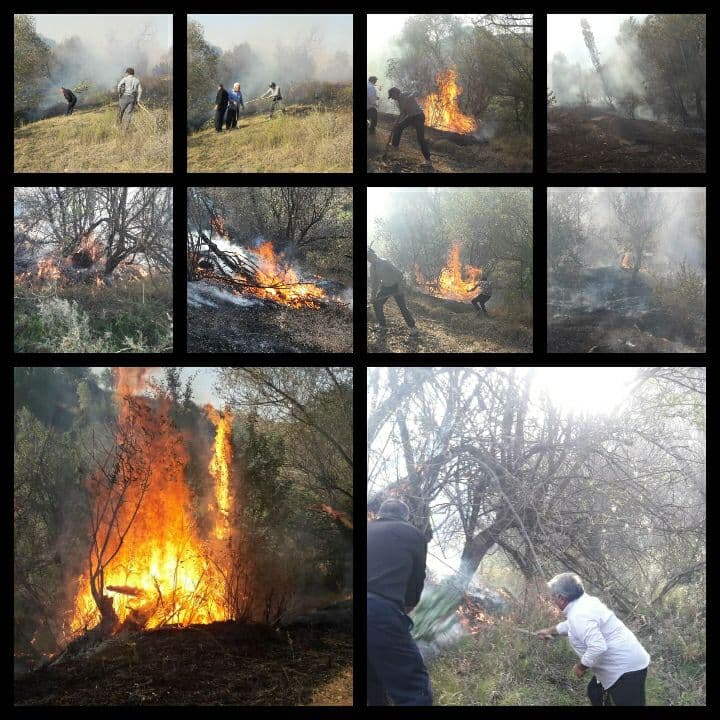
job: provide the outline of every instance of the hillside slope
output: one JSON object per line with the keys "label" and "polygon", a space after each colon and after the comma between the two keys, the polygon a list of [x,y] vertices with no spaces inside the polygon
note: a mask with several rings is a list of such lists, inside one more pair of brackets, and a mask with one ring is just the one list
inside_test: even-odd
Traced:
{"label": "hillside slope", "polygon": [[106,105],[98,108],[76,109],[72,116],[59,116],[37,121],[14,129],[14,172],[172,172],[172,112],[165,109],[148,110],[149,114],[140,109],[135,110],[129,134],[121,133],[116,122],[116,109],[114,105]]}
{"label": "hillside slope", "polygon": [[208,625],[194,625],[186,628],[170,627],[120,635],[107,641],[91,655],[78,654],[56,665],[31,672],[15,680],[14,701],[19,705],[352,705],[352,636],[336,629],[291,627],[276,630],[266,626],[223,622]]}
{"label": "hillside slope", "polygon": [[687,129],[674,128],[660,122],[627,118],[593,107],[554,107],[547,110],[547,170],[554,172],[705,172],[706,146],[704,133]]}
{"label": "hillside slope", "polygon": [[352,111],[323,111],[307,106],[288,106],[286,114],[279,113],[269,119],[266,114],[242,115],[236,129],[219,133],[211,126],[189,135],[187,141],[188,172],[232,172],[236,173],[259,172],[352,172]]}

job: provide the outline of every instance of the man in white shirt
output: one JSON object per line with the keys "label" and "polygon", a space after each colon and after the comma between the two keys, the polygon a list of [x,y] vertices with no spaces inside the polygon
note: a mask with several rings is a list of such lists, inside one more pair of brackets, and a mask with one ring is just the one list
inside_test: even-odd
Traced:
{"label": "man in white shirt", "polygon": [[371,76],[368,78],[367,89],[367,120],[369,121],[368,134],[375,134],[378,117],[377,105],[378,101],[378,90],[376,86],[377,80],[377,76]]}
{"label": "man in white shirt", "polygon": [[645,706],[645,683],[650,656],[634,635],[616,615],[598,598],[586,594],[581,579],[573,573],[562,573],[549,580],[548,585],[553,601],[568,619],[558,624],[538,631],[537,635],[547,640],[554,635],[567,635],[574,650],[581,660],[572,668],[576,676],[581,679],[589,668],[595,674],[588,686],[588,694],[592,705]]}
{"label": "man in white shirt", "polygon": [[140,103],[142,95],[142,86],[139,80],[135,75],[134,69],[130,67],[125,70],[126,74],[119,82],[117,88],[119,95],[119,101],[117,119],[118,125],[122,125],[125,130],[128,130],[135,105]]}
{"label": "man in white shirt", "polygon": [[262,99],[270,99],[271,101],[269,117],[272,118],[274,114],[276,107],[281,110],[284,115],[285,113],[285,109],[282,95],[280,87],[275,82],[271,82],[268,87],[268,89],[264,94],[259,97]]}

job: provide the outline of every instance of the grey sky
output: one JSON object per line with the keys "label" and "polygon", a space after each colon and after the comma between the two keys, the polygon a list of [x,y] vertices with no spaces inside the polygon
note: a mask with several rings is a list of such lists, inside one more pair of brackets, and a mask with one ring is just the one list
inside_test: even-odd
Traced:
{"label": "grey sky", "polygon": [[620,25],[627,18],[634,17],[641,22],[647,14],[599,14],[585,13],[583,14],[548,14],[547,19],[547,58],[549,62],[557,52],[562,52],[571,63],[579,63],[583,66],[591,67],[590,57],[581,31],[580,22],[582,18],[586,18],[590,24],[600,56],[601,61],[616,50],[617,46],[615,38]]}
{"label": "grey sky", "polygon": [[290,45],[315,30],[319,31],[322,39],[321,46],[323,55],[331,55],[340,50],[344,50],[352,55],[353,33],[352,34],[353,18],[352,14],[190,14],[188,18],[200,22],[204,28],[206,41],[225,50],[245,42],[259,50],[275,48],[279,42]]}
{"label": "grey sky", "polygon": [[42,14],[32,15],[36,22],[36,28],[39,34],[58,42],[73,36],[78,36],[86,43],[96,48],[101,48],[109,53],[114,37],[121,37],[125,40],[143,34],[148,47],[160,54],[169,50],[172,44],[173,16],[169,14]]}

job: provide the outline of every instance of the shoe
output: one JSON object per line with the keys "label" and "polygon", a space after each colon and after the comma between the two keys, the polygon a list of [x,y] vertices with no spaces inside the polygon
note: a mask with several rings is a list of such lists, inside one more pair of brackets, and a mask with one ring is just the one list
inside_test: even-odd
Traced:
{"label": "shoe", "polygon": [[419,336],[419,331],[417,327],[413,327],[415,328],[410,329],[410,337],[411,337],[415,338]]}
{"label": "shoe", "polygon": [[425,160],[422,165],[426,168],[432,170],[434,170],[434,168],[431,161],[429,160]]}

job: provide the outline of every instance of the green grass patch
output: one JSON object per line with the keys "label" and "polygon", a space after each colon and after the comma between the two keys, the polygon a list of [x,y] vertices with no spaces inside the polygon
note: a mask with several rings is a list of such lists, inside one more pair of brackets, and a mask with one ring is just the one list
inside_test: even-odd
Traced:
{"label": "green grass patch", "polygon": [[90,285],[73,285],[65,287],[44,286],[38,287],[16,282],[14,312],[15,352],[114,352],[172,352],[172,280],[168,277],[159,277],[145,281],[117,281],[110,287],[97,287]]}

